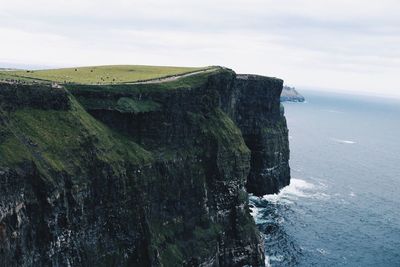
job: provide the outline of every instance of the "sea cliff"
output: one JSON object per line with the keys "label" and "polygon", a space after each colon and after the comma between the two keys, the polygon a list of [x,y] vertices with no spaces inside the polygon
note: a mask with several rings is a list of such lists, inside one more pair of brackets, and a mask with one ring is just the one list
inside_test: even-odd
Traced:
{"label": "sea cliff", "polygon": [[69,84],[58,86],[39,84],[0,83],[0,265],[15,266],[264,266],[264,243],[249,212],[248,193],[259,195],[278,192],[290,180],[288,132],[279,99],[283,81],[278,79],[252,75],[239,75],[228,69],[218,69],[166,82],[101,85]]}
{"label": "sea cliff", "polygon": [[305,99],[294,87],[284,86],[281,94],[281,100],[282,102],[286,101],[295,102],[304,102],[305,100]]}

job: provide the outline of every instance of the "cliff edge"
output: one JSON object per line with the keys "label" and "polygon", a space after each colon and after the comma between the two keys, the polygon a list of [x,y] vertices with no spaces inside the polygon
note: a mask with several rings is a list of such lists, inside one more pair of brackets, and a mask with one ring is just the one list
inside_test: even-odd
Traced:
{"label": "cliff edge", "polygon": [[288,134],[279,99],[282,88],[283,80],[252,75],[237,75],[228,68],[214,69],[166,82],[150,83],[89,85],[73,83],[57,86],[40,84],[0,83],[0,265],[11,266],[258,266],[264,266],[264,243],[248,210],[248,192],[259,195],[278,192],[290,180]]}

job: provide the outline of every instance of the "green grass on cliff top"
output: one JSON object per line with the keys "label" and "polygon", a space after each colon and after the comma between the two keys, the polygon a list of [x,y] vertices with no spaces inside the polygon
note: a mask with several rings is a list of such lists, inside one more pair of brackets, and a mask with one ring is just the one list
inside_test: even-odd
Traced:
{"label": "green grass on cliff top", "polygon": [[158,66],[131,65],[112,65],[108,66],[101,66],[83,67],[40,70],[28,70],[6,71],[0,71],[0,80],[8,79],[28,82],[33,81],[52,82],[65,83],[88,84],[117,84],[149,80],[184,74],[206,69],[208,68],[182,67]]}

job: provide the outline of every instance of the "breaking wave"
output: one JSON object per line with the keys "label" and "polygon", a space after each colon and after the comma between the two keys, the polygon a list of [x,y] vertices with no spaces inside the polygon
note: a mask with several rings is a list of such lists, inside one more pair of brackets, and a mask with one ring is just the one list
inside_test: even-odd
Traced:
{"label": "breaking wave", "polygon": [[266,195],[261,198],[269,202],[276,203],[279,201],[286,203],[291,203],[295,200],[299,198],[327,199],[330,196],[318,189],[323,189],[324,185],[320,184],[316,185],[310,182],[304,181],[306,180],[292,178],[289,186],[282,189],[278,194]]}
{"label": "breaking wave", "polygon": [[303,255],[303,250],[288,230],[288,226],[292,224],[292,218],[298,216],[294,208],[299,198],[308,198],[316,200],[328,199],[329,195],[324,193],[328,187],[324,184],[316,181],[311,182],[301,179],[292,178],[289,186],[282,189],[278,194],[268,195],[261,197],[250,196],[250,205],[251,213],[257,224],[265,239],[266,262],[266,266],[292,266],[297,264]]}

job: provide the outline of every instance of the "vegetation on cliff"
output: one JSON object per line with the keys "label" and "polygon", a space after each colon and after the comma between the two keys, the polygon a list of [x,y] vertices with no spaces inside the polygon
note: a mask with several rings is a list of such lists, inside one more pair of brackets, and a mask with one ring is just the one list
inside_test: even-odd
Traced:
{"label": "vegetation on cliff", "polygon": [[129,65],[113,65],[111,66],[95,66],[57,69],[39,70],[22,70],[0,71],[0,79],[18,80],[30,82],[34,81],[41,82],[56,82],[61,84],[65,83],[86,84],[111,84],[135,82],[174,76],[199,71],[207,68],[181,67],[157,66]]}
{"label": "vegetation on cliff", "polygon": [[[244,80],[236,85],[236,74],[230,70],[216,67],[192,75],[157,83],[84,84],[68,83],[64,87],[33,83],[0,83],[0,225],[5,232],[0,237],[0,264],[8,264],[17,256],[20,265],[63,265],[196,266],[202,264],[224,266],[263,265],[263,245],[249,212],[247,194],[245,187],[252,162],[256,160],[248,139],[258,127],[286,127],[279,110],[280,81],[264,77],[251,79],[250,85]],[[272,131],[266,148],[265,143],[254,143],[257,149],[271,149],[269,158],[274,165],[279,159],[273,156],[284,149],[285,136],[280,136],[280,130]],[[255,91],[257,95],[246,95]]]}
{"label": "vegetation on cliff", "polygon": [[76,101],[73,97],[69,96],[71,103],[70,110],[44,110],[30,107],[9,111],[1,110],[2,130],[0,148],[0,165],[14,166],[27,161],[33,161],[44,171],[51,169],[71,173],[82,167],[88,154],[95,153],[105,161],[110,163],[127,160],[133,164],[142,164],[151,160],[151,153],[146,151],[138,145],[130,140],[128,136],[123,136],[113,131],[89,115]]}

